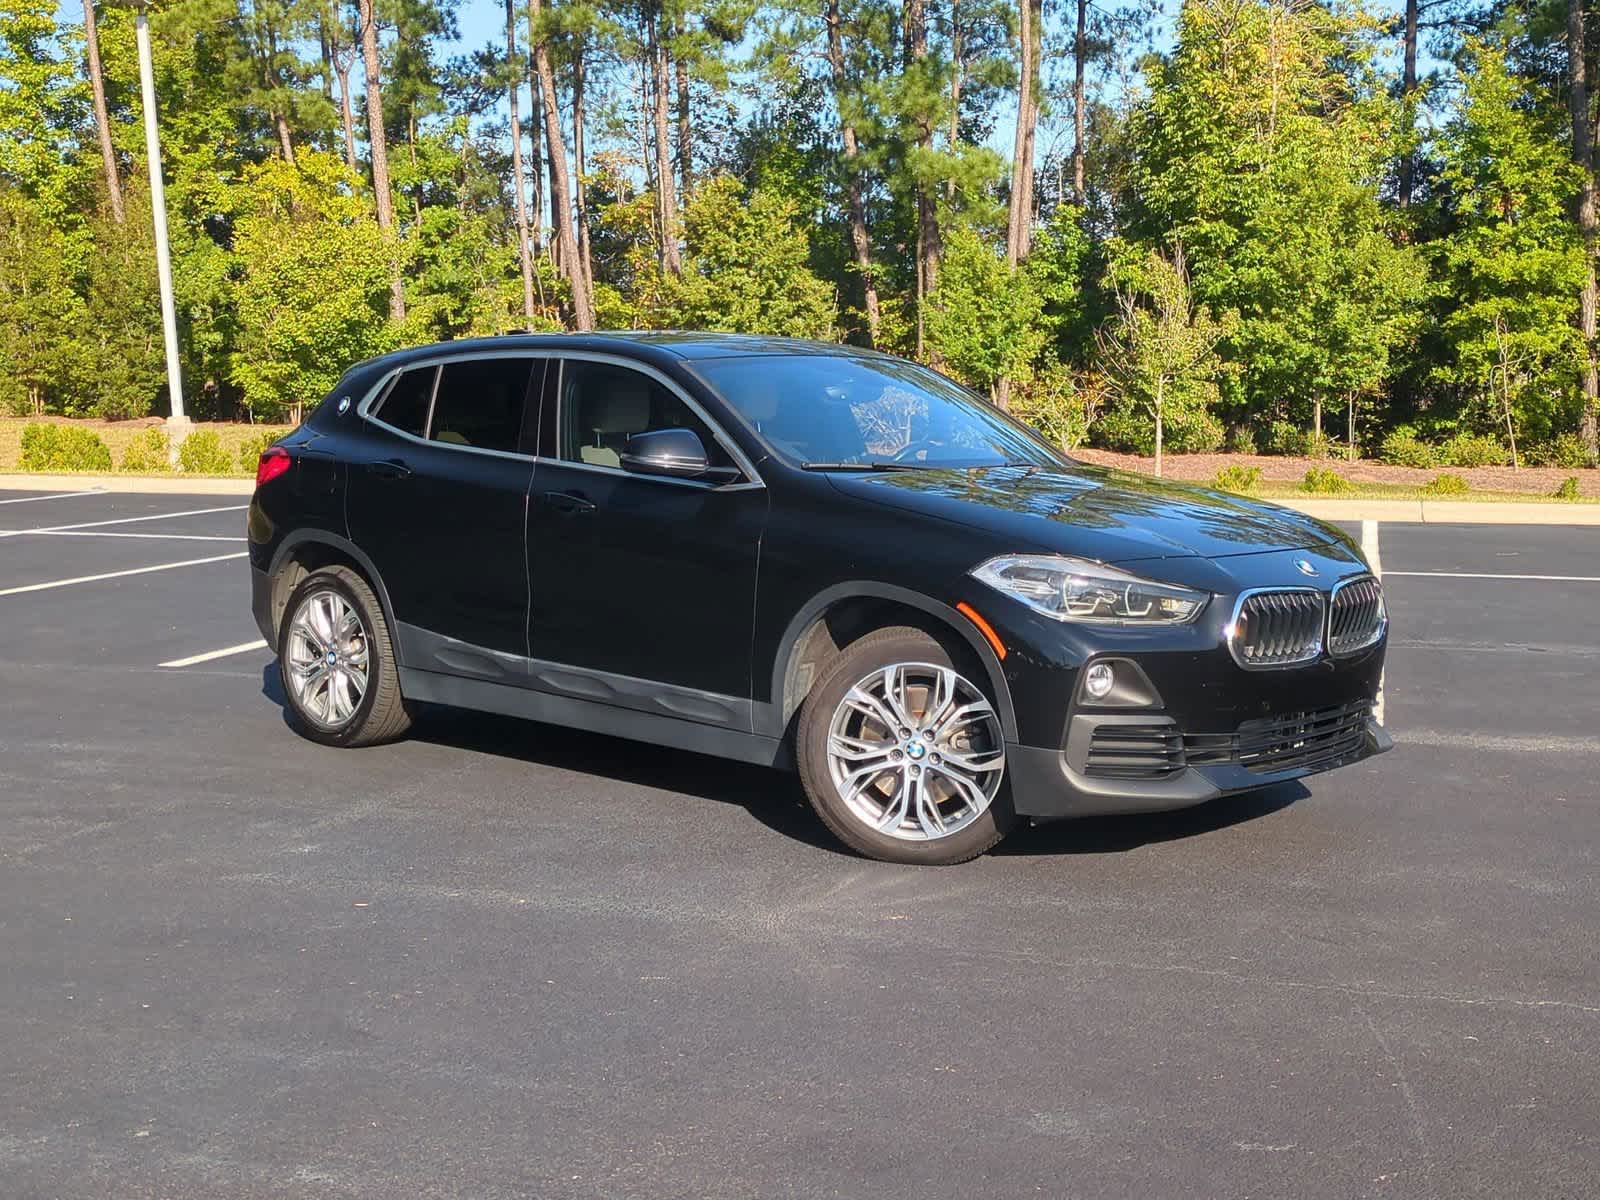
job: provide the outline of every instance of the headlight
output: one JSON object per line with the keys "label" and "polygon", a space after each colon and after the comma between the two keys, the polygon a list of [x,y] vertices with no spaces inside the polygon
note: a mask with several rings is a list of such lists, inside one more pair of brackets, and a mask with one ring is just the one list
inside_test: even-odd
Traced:
{"label": "headlight", "polygon": [[993,558],[970,572],[974,577],[1056,620],[1102,623],[1176,625],[1192,622],[1209,602],[1209,594],[1184,587],[1148,580],[1108,565],[1062,556],[1040,555],[1012,555]]}

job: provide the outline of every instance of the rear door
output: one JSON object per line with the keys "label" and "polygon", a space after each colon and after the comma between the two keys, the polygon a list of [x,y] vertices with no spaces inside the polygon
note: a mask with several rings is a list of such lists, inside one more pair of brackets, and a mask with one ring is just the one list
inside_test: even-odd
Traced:
{"label": "rear door", "polygon": [[527,496],[535,464],[531,452],[544,359],[509,353],[450,359],[407,369],[366,411],[360,451],[350,459],[346,512],[352,540],[372,559],[389,593],[402,663],[409,667],[523,683],[527,640],[528,590],[525,554]]}
{"label": "rear door", "polygon": [[[676,384],[636,363],[570,357],[552,365],[545,392],[547,410],[529,510],[530,642],[534,686],[708,723],[748,729],[752,622],[759,546],[767,514],[767,491],[734,446]],[[620,454],[632,434],[663,428],[693,428],[715,464],[737,466],[742,474],[730,483],[635,474],[620,469]]]}

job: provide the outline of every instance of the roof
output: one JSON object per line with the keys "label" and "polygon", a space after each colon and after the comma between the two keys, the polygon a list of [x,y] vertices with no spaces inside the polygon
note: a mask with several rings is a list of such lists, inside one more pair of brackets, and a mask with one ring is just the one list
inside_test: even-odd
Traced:
{"label": "roof", "polygon": [[360,364],[364,367],[382,365],[385,369],[428,358],[441,353],[469,353],[477,351],[552,350],[623,352],[646,361],[668,358],[690,360],[761,355],[789,355],[874,356],[876,352],[844,344],[750,334],[684,331],[620,331],[589,333],[517,333],[441,342],[398,350]]}

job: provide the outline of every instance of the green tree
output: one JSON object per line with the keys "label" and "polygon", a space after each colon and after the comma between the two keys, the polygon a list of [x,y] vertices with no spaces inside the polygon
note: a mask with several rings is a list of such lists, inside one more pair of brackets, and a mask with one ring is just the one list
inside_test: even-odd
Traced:
{"label": "green tree", "polygon": [[836,338],[837,308],[835,289],[809,269],[809,245],[796,206],[787,198],[764,191],[749,193],[733,178],[719,177],[701,183],[684,214],[686,251],[681,276],[664,271],[651,280],[649,269],[639,272],[641,291],[660,295],[651,315],[652,323],[669,326],[828,339]]}
{"label": "green tree", "polygon": [[1126,254],[1116,266],[1117,316],[1100,337],[1100,365],[1114,394],[1124,407],[1146,414],[1154,423],[1155,474],[1163,474],[1164,433],[1171,409],[1187,420],[1204,417],[1218,396],[1217,378],[1225,372],[1216,347],[1234,331],[1235,321],[1231,312],[1219,319],[1193,299],[1186,262],[1180,246],[1170,258],[1153,251]]}
{"label": "green tree", "polygon": [[1410,331],[1405,316],[1416,306],[1423,265],[1413,251],[1395,245],[1379,196],[1397,113],[1371,67],[1373,23],[1360,12],[1250,0],[1187,0],[1180,16],[1178,49],[1152,76],[1150,97],[1133,118],[1134,235],[1147,244],[1182,244],[1188,252],[1198,301],[1240,315],[1224,353],[1239,367],[1245,410],[1259,414],[1283,405],[1321,431],[1323,403],[1370,387],[1385,371],[1388,354]]}
{"label": "green tree", "polygon": [[1543,439],[1575,428],[1581,403],[1577,383],[1583,355],[1582,340],[1570,321],[1575,298],[1587,277],[1582,239],[1567,206],[1578,185],[1578,171],[1559,142],[1560,111],[1540,105],[1508,70],[1504,53],[1484,45],[1469,45],[1463,96],[1440,141],[1442,206],[1451,231],[1434,247],[1441,292],[1439,330],[1447,350],[1435,377],[1461,388],[1469,400],[1468,420],[1505,427],[1512,440],[1518,430]]}
{"label": "green tree", "polygon": [[392,348],[406,331],[386,318],[391,250],[387,239],[354,189],[346,166],[335,154],[307,150],[291,165],[275,159],[248,170],[242,185],[245,202],[236,226],[235,253],[238,265],[238,352],[232,362],[232,381],[240,388],[253,420],[293,419],[323,397],[350,364]]}
{"label": "green tree", "polygon": [[971,229],[952,230],[945,244],[945,255],[926,318],[926,338],[948,372],[972,386],[998,396],[1002,381],[1024,380],[1047,341],[1042,297],[1030,272],[1007,267],[1006,258]]}
{"label": "green tree", "polygon": [[0,402],[13,411],[40,415],[49,410],[59,411],[70,401],[74,373],[80,359],[77,337],[87,320],[81,299],[74,293],[68,267],[67,243],[37,206],[0,184]]}

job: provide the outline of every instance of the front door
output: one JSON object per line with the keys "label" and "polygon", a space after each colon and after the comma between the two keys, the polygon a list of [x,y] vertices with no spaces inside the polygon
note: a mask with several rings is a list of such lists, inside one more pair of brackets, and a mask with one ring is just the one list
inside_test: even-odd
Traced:
{"label": "front door", "polygon": [[768,494],[747,466],[733,482],[678,479],[623,471],[619,460],[630,436],[648,430],[689,427],[699,435],[714,465],[738,466],[733,451],[680,389],[653,373],[615,361],[568,358],[547,383],[544,433],[529,506],[530,644],[534,687],[676,716],[748,729],[752,623],[758,552],[767,512]]}
{"label": "front door", "polygon": [[528,598],[524,540],[527,496],[535,464],[531,452],[532,422],[524,429],[530,391],[536,398],[545,360],[528,356],[478,356],[407,369],[367,415],[362,454],[351,458],[346,513],[352,541],[372,559],[389,595],[401,661],[406,667],[521,682],[525,658]]}

